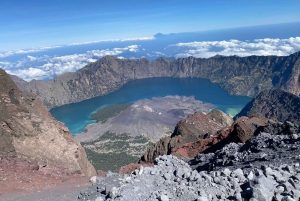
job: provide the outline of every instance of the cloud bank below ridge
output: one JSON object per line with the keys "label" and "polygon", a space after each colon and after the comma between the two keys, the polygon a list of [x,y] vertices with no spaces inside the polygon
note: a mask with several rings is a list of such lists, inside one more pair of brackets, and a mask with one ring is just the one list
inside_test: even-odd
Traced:
{"label": "cloud bank below ridge", "polygon": [[[0,67],[7,71],[8,73],[16,75],[25,80],[29,81],[33,79],[48,80],[67,72],[73,72],[80,69],[90,62],[94,62],[104,56],[109,55],[115,56],[119,58],[141,58],[145,57],[149,59],[155,59],[162,56],[173,57],[187,57],[191,56],[204,58],[208,58],[217,55],[232,56],[230,55],[245,56],[249,56],[253,55],[264,56],[268,55],[285,56],[300,51],[300,37],[291,37],[286,39],[270,38],[256,39],[252,41],[231,40],[209,41],[199,41],[166,45],[163,47],[156,46],[156,40],[153,40],[153,48],[145,47],[136,41],[135,43],[121,48],[116,47],[97,50],[91,50],[78,54],[72,54],[60,56],[48,56],[50,55],[37,56],[33,55],[37,51],[46,51],[52,47],[46,47],[26,52],[21,52],[18,54],[23,54],[27,56],[14,62],[8,61],[0,60]],[[145,38],[145,40],[152,40],[151,38]],[[76,46],[81,44],[72,44]],[[60,46],[53,46],[54,48]]]}

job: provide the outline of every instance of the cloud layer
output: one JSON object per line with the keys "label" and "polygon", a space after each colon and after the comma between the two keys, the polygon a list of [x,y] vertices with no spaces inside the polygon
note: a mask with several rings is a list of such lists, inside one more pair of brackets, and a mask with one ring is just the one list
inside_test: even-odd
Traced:
{"label": "cloud layer", "polygon": [[10,74],[16,75],[21,78],[25,80],[29,81],[33,79],[44,80],[48,80],[67,72],[73,72],[84,67],[88,63],[97,61],[101,57],[108,55],[116,56],[128,52],[138,52],[139,50],[138,45],[132,45],[122,48],[117,48],[101,50],[94,50],[88,51],[83,54],[77,54],[61,56],[50,57],[48,56],[36,57],[28,55],[27,57],[14,63],[12,62],[0,62],[0,67],[7,71]]}
{"label": "cloud layer", "polygon": [[[33,54],[36,52],[58,47],[45,47],[33,50],[21,51],[14,53],[27,55],[16,61],[0,60],[0,67],[7,71],[8,73],[16,75],[27,81],[34,79],[44,80],[48,80],[67,72],[73,72],[84,67],[88,63],[93,62],[106,55],[111,55],[122,59],[137,58],[142,58],[155,59],[162,56],[173,57],[186,57],[191,56],[205,58],[211,57],[217,55],[217,54],[226,56],[235,55],[241,56],[260,55],[270,55],[285,56],[300,51],[300,37],[293,37],[285,39],[271,38],[258,39],[251,41],[230,40],[216,41],[199,41],[161,46],[157,45],[156,41],[151,42],[151,46],[146,46],[138,43],[120,48],[118,47],[99,50],[91,50],[78,54],[72,54],[60,56],[51,56],[47,55],[37,56],[42,54]],[[151,38],[140,39],[143,40],[150,40]],[[112,43],[112,45],[117,45],[121,43]],[[138,39],[129,39],[133,41]]]}
{"label": "cloud layer", "polygon": [[154,36],[150,36],[148,37],[142,37],[132,38],[116,39],[102,40],[86,42],[78,43],[74,43],[66,45],[53,46],[49,46],[37,48],[24,50],[14,50],[0,53],[0,58],[3,58],[11,56],[17,54],[24,54],[40,52],[45,51],[51,49],[59,48],[63,47],[72,46],[83,45],[96,43],[107,42],[117,42],[136,41],[143,41],[154,40],[155,38]]}
{"label": "cloud layer", "polygon": [[235,55],[241,56],[260,55],[270,55],[285,56],[293,53],[300,50],[300,37],[293,37],[286,39],[273,39],[269,38],[261,39],[257,39],[251,42],[250,41],[228,40],[230,41],[206,41],[196,42],[182,43],[178,43],[172,46],[178,47],[181,52],[174,55],[177,57],[186,57],[190,56],[206,58],[214,56],[218,54],[226,56]]}

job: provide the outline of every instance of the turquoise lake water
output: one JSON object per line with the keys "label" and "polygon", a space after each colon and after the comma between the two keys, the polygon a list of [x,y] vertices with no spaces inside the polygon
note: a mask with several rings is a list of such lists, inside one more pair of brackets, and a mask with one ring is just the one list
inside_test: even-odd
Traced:
{"label": "turquoise lake water", "polygon": [[77,103],[73,103],[52,109],[50,112],[56,119],[64,123],[70,130],[73,135],[82,132],[87,125],[96,121],[90,120],[89,119],[92,113],[105,106],[116,104],[134,102],[143,99],[150,99],[154,97],[163,97],[169,95],[194,96],[195,99],[214,104],[219,109],[231,116],[233,116],[239,112],[252,98],[245,96],[231,96],[217,84],[213,83],[206,79],[194,78],[151,78],[147,79],[143,79],[132,81],[125,85],[117,91],[107,95],[93,98]]}

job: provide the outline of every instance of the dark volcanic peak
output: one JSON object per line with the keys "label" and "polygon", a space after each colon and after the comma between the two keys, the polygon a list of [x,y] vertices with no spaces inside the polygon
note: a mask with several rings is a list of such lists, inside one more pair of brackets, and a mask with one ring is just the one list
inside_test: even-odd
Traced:
{"label": "dark volcanic peak", "polygon": [[261,115],[267,118],[269,118],[283,122],[284,121],[290,121],[295,123],[300,124],[300,97],[280,89],[274,90],[267,90],[262,92],[244,107],[240,113],[236,115],[237,117],[242,116],[246,116]]}
{"label": "dark volcanic peak", "polygon": [[214,57],[206,59],[190,57],[171,60],[161,58],[154,61],[131,59],[117,59],[111,56],[106,56],[95,62],[89,64],[78,72],[62,75],[49,82],[36,81],[24,82],[16,81],[17,85],[23,90],[36,93],[48,109],[62,105],[77,102],[97,96],[107,94],[117,90],[129,81],[137,79],[156,77],[164,77],[185,78],[189,77],[200,78],[205,78],[220,84],[223,89],[227,90],[230,94],[254,96],[260,92],[269,89],[280,88],[294,94],[299,95],[300,91],[299,79],[300,71],[300,53],[299,52],[286,56],[259,56],[239,57],[235,56],[221,57]]}

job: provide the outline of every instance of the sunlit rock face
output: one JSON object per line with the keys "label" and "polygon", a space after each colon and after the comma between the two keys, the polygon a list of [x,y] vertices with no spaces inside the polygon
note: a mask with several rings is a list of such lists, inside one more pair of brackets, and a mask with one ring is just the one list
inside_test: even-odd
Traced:
{"label": "sunlit rock face", "polygon": [[89,176],[96,174],[95,170],[87,159],[85,151],[82,147],[72,136],[66,127],[62,123],[55,120],[43,105],[36,95],[28,92],[22,92],[15,84],[5,71],[0,68],[0,126],[0,154],[6,157],[23,158],[29,161],[35,161],[42,166],[57,167],[63,172],[67,174],[79,174]]}

